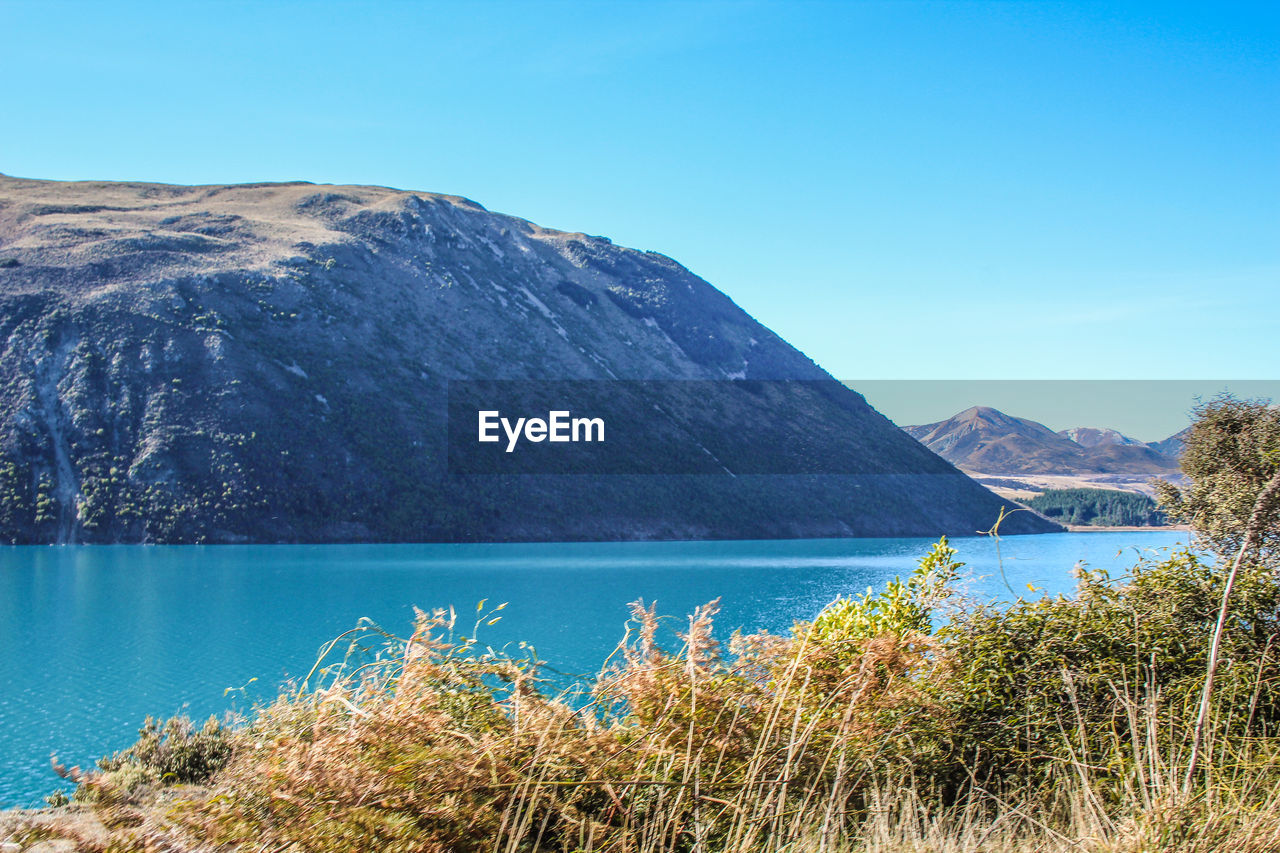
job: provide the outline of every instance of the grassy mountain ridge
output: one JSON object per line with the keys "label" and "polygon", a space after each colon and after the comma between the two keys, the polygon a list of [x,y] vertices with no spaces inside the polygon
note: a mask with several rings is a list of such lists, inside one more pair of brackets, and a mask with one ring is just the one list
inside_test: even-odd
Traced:
{"label": "grassy mountain ridge", "polygon": [[[131,183],[66,183],[0,178],[0,536],[13,541],[386,541],[962,534],[989,526],[1002,502],[923,448],[712,287],[666,256],[618,247],[602,238],[550,230],[454,196],[301,183],[190,187]],[[864,458],[877,460],[876,477],[464,477],[450,474],[445,464],[445,393],[449,380],[466,379],[799,379],[832,383],[835,398],[808,402],[814,423],[840,423]],[[1041,520],[1027,519],[1026,532],[1055,528]]]}

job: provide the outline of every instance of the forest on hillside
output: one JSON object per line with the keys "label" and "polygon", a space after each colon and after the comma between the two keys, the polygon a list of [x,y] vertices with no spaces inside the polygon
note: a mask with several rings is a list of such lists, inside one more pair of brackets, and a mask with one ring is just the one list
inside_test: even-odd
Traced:
{"label": "forest on hillside", "polygon": [[1166,515],[1158,510],[1156,502],[1148,496],[1138,493],[1096,488],[1074,488],[1070,489],[1051,489],[1024,501],[1026,505],[1049,518],[1064,524],[1102,526],[1160,526],[1166,523]]}

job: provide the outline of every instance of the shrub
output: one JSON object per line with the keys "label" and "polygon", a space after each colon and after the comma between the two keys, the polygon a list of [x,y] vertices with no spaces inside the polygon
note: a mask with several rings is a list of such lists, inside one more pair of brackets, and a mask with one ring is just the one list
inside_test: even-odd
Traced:
{"label": "shrub", "polygon": [[78,799],[94,800],[106,793],[113,799],[128,798],[152,785],[193,784],[207,782],[232,756],[234,735],[231,729],[211,717],[200,729],[195,728],[189,719],[178,717],[163,721],[148,717],[139,733],[139,740],[127,749],[100,760],[98,766],[100,773],[89,776],[77,792]]}
{"label": "shrub", "polygon": [[[1141,561],[1127,578],[1115,582],[1103,571],[1080,570],[1078,595],[977,608],[952,620],[940,633],[953,667],[936,695],[952,722],[953,773],[1039,787],[1061,781],[1063,768],[1089,767],[1093,778],[1120,786],[1135,784],[1145,771],[1137,756],[1143,748],[1182,748],[1204,676],[1208,643],[1222,594],[1224,577],[1215,567],[1184,551],[1158,561]],[[1278,709],[1276,647],[1280,587],[1271,572],[1253,570],[1238,578],[1225,643],[1228,679],[1216,705],[1216,725],[1224,746],[1246,743],[1250,737],[1274,737]],[[1149,727],[1159,730],[1158,745]]]}
{"label": "shrub", "polygon": [[859,597],[839,598],[822,611],[811,625],[813,641],[825,645],[860,645],[885,633],[900,637],[931,633],[934,608],[951,596],[953,585],[964,563],[956,561],[956,553],[944,535],[921,561],[905,583],[899,578],[890,581],[882,593],[870,589]]}

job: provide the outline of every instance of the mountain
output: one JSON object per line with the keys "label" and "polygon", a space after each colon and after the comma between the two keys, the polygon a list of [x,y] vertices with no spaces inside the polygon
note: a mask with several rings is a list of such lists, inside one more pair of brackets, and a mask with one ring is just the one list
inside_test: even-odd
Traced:
{"label": "mountain", "polygon": [[972,407],[942,422],[920,426],[908,426],[903,429],[927,447],[955,464],[991,473],[1021,473],[1037,471],[1048,465],[1059,465],[1077,461],[1080,456],[1077,446],[1037,422],[1010,416],[990,407]]}
{"label": "mountain", "polygon": [[[987,484],[1012,489],[1038,490],[1048,485],[1066,486],[1093,483],[1145,490],[1147,482],[1155,477],[1176,478],[1180,475],[1177,459],[1111,430],[1085,428],[1058,433],[1037,422],[1007,415],[990,407],[972,407],[944,421],[926,425],[904,427],[905,431],[941,456]],[[1034,478],[1079,478],[1081,483],[1051,483]]]}
{"label": "mountain", "polygon": [[1157,453],[1177,459],[1181,456],[1185,445],[1185,440],[1192,428],[1188,426],[1172,436],[1160,441],[1149,443],[1148,446]]}
{"label": "mountain", "polygon": [[[250,542],[536,540],[970,534],[991,525],[1003,501],[922,447],[711,286],[663,254],[620,248],[604,238],[546,229],[459,197],[368,187],[299,183],[214,186],[32,181],[0,176],[0,538],[20,542]],[[614,413],[647,425],[635,456],[585,473],[532,475],[512,468],[480,473],[453,467],[449,413],[454,391],[470,380],[505,380],[516,404],[546,398],[546,380],[594,380],[612,389],[616,380],[706,380],[744,390],[728,414],[764,426],[721,460],[715,435],[690,438],[691,422],[630,390]],[[836,460],[833,470],[762,471],[755,463],[781,457],[782,451]],[[666,457],[708,459],[717,477],[662,468]],[[1024,512],[1007,532],[1037,532],[1058,528]],[[799,380],[793,391],[759,384],[771,380]]]}
{"label": "mountain", "polygon": [[1113,429],[1105,428],[1077,427],[1057,432],[1060,436],[1065,437],[1084,447],[1089,448],[1110,445],[1139,446],[1145,443],[1129,437]]}

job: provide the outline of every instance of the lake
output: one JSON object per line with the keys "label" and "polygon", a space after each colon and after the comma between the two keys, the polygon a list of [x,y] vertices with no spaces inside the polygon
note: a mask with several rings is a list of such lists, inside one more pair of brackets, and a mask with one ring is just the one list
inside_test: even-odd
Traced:
{"label": "lake", "polygon": [[[629,600],[656,600],[673,633],[693,607],[721,596],[720,635],[735,629],[783,631],[797,619],[809,619],[836,596],[865,591],[911,569],[932,543],[926,538],[771,541],[462,545],[240,546],[44,546],[0,547],[0,807],[32,805],[62,783],[49,768],[50,752],[68,764],[84,764],[132,742],[145,716],[220,714],[272,695],[283,680],[307,674],[323,644],[367,617],[401,636],[409,631],[414,609],[455,606],[465,629],[478,601],[509,602],[498,625],[483,628],[479,638],[492,646],[527,640],[560,678],[594,672],[623,636]],[[1153,555],[1187,541],[1185,532],[1152,531],[1056,534],[1002,538],[1003,579],[994,541],[985,537],[956,540],[970,593],[982,599],[1071,591],[1076,561],[1120,571],[1141,555]]]}

